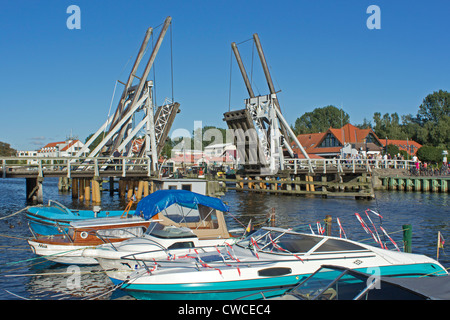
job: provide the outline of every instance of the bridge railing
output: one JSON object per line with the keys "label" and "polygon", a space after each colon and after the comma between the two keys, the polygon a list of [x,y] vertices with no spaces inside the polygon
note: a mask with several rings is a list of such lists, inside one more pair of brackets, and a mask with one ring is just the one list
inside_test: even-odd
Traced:
{"label": "bridge railing", "polygon": [[41,178],[47,172],[58,173],[62,173],[70,178],[72,173],[75,171],[79,172],[84,171],[93,171],[95,176],[99,176],[101,171],[110,170],[117,172],[121,172],[123,178],[127,173],[135,171],[146,172],[150,177],[151,171],[151,162],[149,158],[145,157],[119,157],[115,158],[105,157],[0,157],[0,162],[2,173],[2,177],[6,177],[7,173],[15,173],[20,174],[32,173],[29,171],[36,171]]}
{"label": "bridge railing", "polygon": [[327,170],[336,170],[339,172],[350,171],[354,172],[363,170],[370,172],[374,169],[404,169],[409,170],[415,166],[415,162],[411,160],[395,160],[389,159],[385,160],[381,159],[286,159],[284,162],[284,169],[291,170],[295,175],[298,171],[308,169],[310,173],[319,172],[327,173]]}
{"label": "bridge railing", "polygon": [[[93,171],[95,176],[106,170],[113,170],[115,173],[120,172],[122,177],[126,177],[127,173],[135,171],[145,172],[149,177],[151,174],[151,162],[149,158],[145,157],[119,157],[115,158],[107,157],[0,157],[0,162],[2,173],[2,177],[6,177],[7,173],[10,172],[25,174],[30,171],[37,171],[38,176],[43,176],[45,172],[61,173],[70,178],[73,171]],[[409,170],[415,166],[415,162],[411,160],[389,160],[367,159],[285,159],[283,168],[289,170],[295,174],[306,169],[311,173],[318,172],[326,173],[330,170],[341,172],[354,172],[363,170],[370,172],[374,169],[378,168],[389,169],[405,169]]]}

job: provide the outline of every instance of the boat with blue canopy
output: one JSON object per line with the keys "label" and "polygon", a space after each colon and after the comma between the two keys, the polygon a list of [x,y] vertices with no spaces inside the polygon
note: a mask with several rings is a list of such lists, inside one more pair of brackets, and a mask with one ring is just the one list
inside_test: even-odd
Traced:
{"label": "boat with blue canopy", "polygon": [[167,255],[174,256],[184,255],[191,252],[209,251],[216,250],[216,247],[232,243],[237,239],[230,236],[223,214],[229,210],[228,206],[219,199],[183,190],[160,190],[148,196],[139,202],[135,212],[135,218],[140,218],[146,221],[153,221],[143,236],[130,238],[118,244],[106,244],[83,250],[82,256],[91,259],[97,259],[101,266],[105,269],[118,274],[128,274],[141,265],[132,258],[135,254],[141,259],[151,260],[166,257]]}

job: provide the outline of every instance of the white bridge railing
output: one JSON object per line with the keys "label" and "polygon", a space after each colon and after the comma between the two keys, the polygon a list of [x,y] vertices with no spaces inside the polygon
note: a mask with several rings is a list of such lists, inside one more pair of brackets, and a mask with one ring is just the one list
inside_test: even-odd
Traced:
{"label": "white bridge railing", "polygon": [[115,172],[121,172],[124,178],[128,172],[144,171],[149,177],[151,174],[151,162],[149,157],[120,157],[116,158],[104,157],[0,157],[0,162],[2,173],[2,177],[6,177],[8,172],[20,174],[32,173],[37,170],[38,176],[43,177],[45,172],[60,173],[64,173],[69,179],[74,171],[80,172],[83,171],[93,171],[95,176],[99,176],[101,171],[112,170]]}
{"label": "white bridge railing", "polygon": [[[145,172],[149,177],[151,174],[151,160],[147,157],[120,157],[116,158],[106,157],[0,157],[0,161],[2,177],[6,177],[8,172],[26,175],[28,173],[32,174],[35,170],[41,178],[45,172],[61,173],[70,178],[72,172],[93,171],[94,176],[99,176],[100,172],[111,170],[116,173],[121,172],[122,177],[126,177],[127,173],[134,172]],[[327,173],[327,170],[336,170],[339,172],[350,171],[354,172],[363,170],[370,172],[374,169],[378,168],[391,169],[410,169],[416,164],[410,160],[389,160],[367,159],[287,159],[284,162],[284,169],[289,170],[295,174],[306,169],[311,173],[318,172]]]}
{"label": "white bridge railing", "polygon": [[406,169],[408,170],[415,166],[415,162],[411,160],[393,160],[389,159],[385,160],[381,159],[286,159],[284,162],[284,169],[291,170],[295,174],[300,170],[308,169],[310,173],[319,172],[327,173],[327,170],[337,170],[338,172],[342,172],[351,170],[353,173],[357,170],[363,170],[370,172],[374,169],[382,168],[385,169]]}

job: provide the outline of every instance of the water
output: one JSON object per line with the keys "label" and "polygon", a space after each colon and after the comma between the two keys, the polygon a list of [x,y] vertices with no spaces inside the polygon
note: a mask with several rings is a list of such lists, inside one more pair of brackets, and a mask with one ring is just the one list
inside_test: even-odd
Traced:
{"label": "water", "polygon": [[[316,233],[316,221],[322,222],[326,215],[331,215],[333,219],[332,234],[338,236],[339,230],[335,218],[339,218],[348,238],[376,245],[363,229],[355,216],[355,212],[359,213],[364,220],[369,223],[364,211],[369,208],[383,215],[382,225],[401,249],[403,245],[401,228],[405,224],[411,224],[413,233],[412,246],[413,252],[436,258],[437,235],[440,230],[445,239],[450,239],[449,198],[448,194],[429,193],[376,192],[376,200],[355,200],[351,198],[333,198],[325,199],[314,197],[272,195],[229,191],[222,199],[230,205],[232,216],[225,217],[229,228],[238,228],[246,226],[250,220],[257,226],[267,222],[268,215],[274,207],[276,216],[276,226],[285,227],[293,227],[298,230],[310,232],[309,223]],[[103,295],[99,298],[108,300],[128,297],[126,293],[119,290],[109,291],[113,285],[98,266],[72,267],[50,262],[33,254],[29,248],[25,240],[30,234],[24,214],[22,213],[0,221],[0,300],[19,299],[81,299]],[[0,179],[0,218],[13,214],[27,206],[25,199],[25,179]],[[71,208],[90,208],[83,203],[72,199],[71,193],[59,193],[57,187],[58,180],[54,178],[46,178],[44,182],[44,204],[51,198]],[[120,200],[117,194],[111,197],[106,191],[102,198],[102,209],[124,209],[127,203]],[[439,260],[446,268],[450,268],[450,258],[443,249],[440,253]],[[81,272],[81,279],[78,284],[72,276],[74,271]],[[378,228],[380,223],[379,218],[371,214],[371,219]],[[388,239],[387,244],[390,249],[396,249]]]}

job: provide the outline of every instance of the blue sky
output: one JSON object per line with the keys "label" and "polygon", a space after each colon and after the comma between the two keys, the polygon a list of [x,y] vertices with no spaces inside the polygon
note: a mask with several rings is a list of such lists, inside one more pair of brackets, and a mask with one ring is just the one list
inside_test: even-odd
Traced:
{"label": "blue sky", "polygon": [[[254,32],[259,35],[278,94],[284,116],[291,124],[304,113],[330,104],[345,108],[353,124],[362,123],[364,118],[372,120],[373,112],[407,114],[416,114],[419,106],[426,95],[440,89],[449,90],[450,65],[449,60],[450,2],[442,0],[408,2],[391,0],[301,1],[230,0],[224,1],[155,1],[45,0],[39,1],[3,0],[0,11],[0,141],[10,143],[13,148],[23,150],[39,148],[49,142],[63,140],[72,133],[83,140],[106,120],[116,79],[125,81],[147,28],[159,26],[168,15],[172,17],[172,40],[167,33],[155,63],[156,97],[158,105],[172,95],[171,76],[171,51],[173,60],[174,99],[182,105],[172,129],[183,128],[192,131],[195,119],[206,125],[226,127],[222,119],[228,108],[241,109],[247,93],[236,63],[231,57],[231,42],[241,42],[251,38]],[[269,93],[256,52],[253,61],[254,90],[258,94]],[[81,30],[70,30],[66,27],[67,7],[74,4],[81,8]],[[366,25],[368,5],[379,5],[381,12],[381,30],[369,30]],[[239,48],[248,72],[252,69],[252,42],[244,42]],[[151,50],[140,65],[145,65]],[[155,42],[159,28],[154,30]],[[113,112],[117,105],[115,101],[112,105]]]}

